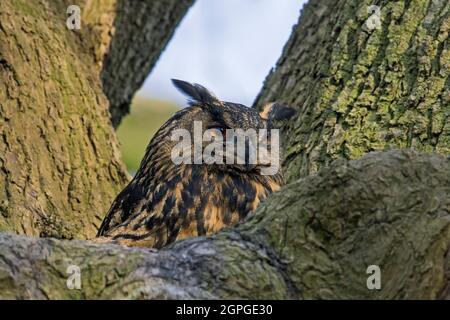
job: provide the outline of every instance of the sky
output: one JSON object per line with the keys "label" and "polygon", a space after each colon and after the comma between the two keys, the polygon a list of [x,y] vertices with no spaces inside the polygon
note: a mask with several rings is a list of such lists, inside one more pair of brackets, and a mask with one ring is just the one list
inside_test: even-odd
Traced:
{"label": "sky", "polygon": [[175,78],[198,83],[206,87],[216,94],[222,100],[240,103],[251,106],[262,85],[265,78],[280,56],[284,45],[287,41],[293,26],[297,23],[300,11],[306,0],[196,0],[178,27],[168,45],[150,74],[137,94],[139,96],[172,101],[181,106],[185,105],[186,98],[172,86],[170,79]]}

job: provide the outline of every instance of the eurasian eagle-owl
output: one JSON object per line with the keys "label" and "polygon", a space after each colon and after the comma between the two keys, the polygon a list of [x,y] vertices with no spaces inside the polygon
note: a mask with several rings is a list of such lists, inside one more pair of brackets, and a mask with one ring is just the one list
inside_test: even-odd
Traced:
{"label": "eurasian eagle-owl", "polygon": [[283,120],[293,116],[294,112],[292,108],[274,103],[266,105],[260,113],[253,109],[240,104],[221,101],[203,86],[179,80],[172,80],[175,86],[190,97],[190,106],[176,113],[160,128],[149,143],[144,157],[137,172],[131,181],[116,198],[99,228],[97,242],[111,242],[124,245],[160,248],[177,240],[193,236],[215,233],[225,226],[233,225],[247,216],[251,212],[271,193],[279,189],[283,181],[281,171],[271,175],[262,175],[261,170],[267,163],[249,163],[248,153],[243,162],[230,164],[211,163],[191,164],[187,163],[175,164],[170,156],[176,143],[171,137],[174,130],[184,129],[192,133],[194,121],[201,121],[203,128],[222,133],[226,136],[226,129],[272,129]]}

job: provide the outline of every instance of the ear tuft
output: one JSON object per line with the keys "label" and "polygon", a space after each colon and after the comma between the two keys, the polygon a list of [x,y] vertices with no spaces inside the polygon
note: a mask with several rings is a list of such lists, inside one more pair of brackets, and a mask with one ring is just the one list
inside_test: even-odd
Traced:
{"label": "ear tuft", "polygon": [[278,103],[269,103],[265,105],[263,109],[260,113],[261,118],[262,118],[270,122],[277,121],[281,121],[289,119],[293,117],[297,114],[297,112],[294,108],[287,105],[282,104]]}
{"label": "ear tuft", "polygon": [[172,83],[173,83],[175,87],[185,94],[191,99],[191,103],[211,103],[215,101],[219,101],[217,97],[214,94],[204,87],[200,85],[195,83],[191,83],[181,80],[176,79],[172,79]]}

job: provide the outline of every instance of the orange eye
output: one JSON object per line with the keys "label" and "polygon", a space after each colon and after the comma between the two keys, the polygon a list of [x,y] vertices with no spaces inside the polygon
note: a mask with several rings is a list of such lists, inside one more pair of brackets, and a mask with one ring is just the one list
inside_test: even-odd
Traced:
{"label": "orange eye", "polygon": [[224,137],[225,135],[225,129],[223,128],[217,127],[213,127],[208,129],[209,132],[212,137]]}
{"label": "orange eye", "polygon": [[222,127],[217,127],[215,128],[211,128],[210,131],[211,129],[213,133],[214,132],[215,135],[224,135],[226,131],[226,129]]}

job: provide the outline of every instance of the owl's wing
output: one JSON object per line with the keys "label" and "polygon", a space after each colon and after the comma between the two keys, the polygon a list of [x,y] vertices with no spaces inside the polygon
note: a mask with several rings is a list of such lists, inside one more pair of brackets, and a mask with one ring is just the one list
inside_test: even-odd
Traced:
{"label": "owl's wing", "polygon": [[133,179],[127,187],[122,190],[113,202],[100,227],[96,237],[105,235],[109,230],[119,225],[128,219],[135,212],[141,207],[144,206],[146,201],[145,196],[145,192],[143,188],[137,184]]}
{"label": "owl's wing", "polygon": [[124,192],[118,196],[99,230],[97,237],[109,237],[113,242],[129,246],[138,246],[159,248],[168,243],[175,241],[183,222],[187,217],[180,212],[181,202],[180,194],[177,190],[182,183],[172,187],[170,181],[161,184],[149,197],[143,197],[139,199],[129,199],[134,193]]}
{"label": "owl's wing", "polygon": [[98,232],[97,237],[105,236],[110,238],[114,241],[128,245],[154,247],[158,247],[175,240],[182,225],[183,221],[186,221],[186,215],[183,210],[194,204],[185,196],[190,196],[185,188],[187,183],[194,183],[176,171],[172,170],[169,174],[164,168],[158,172],[161,175],[151,181],[156,181],[156,186],[149,181],[145,180],[145,176],[136,175],[127,187],[117,196],[103,222]]}
{"label": "owl's wing", "polygon": [[[178,239],[206,233],[205,224],[208,225],[208,219],[204,214],[212,194],[211,190],[212,184],[204,181],[205,176],[200,168],[189,168],[180,173],[172,172],[157,179],[159,183],[150,189],[135,189],[146,184],[136,177],[119,195],[113,204],[99,230],[98,237],[108,237],[112,242],[130,246],[139,246],[159,248]],[[206,189],[202,189],[202,185],[211,186]],[[220,197],[217,193],[216,197],[218,202]]]}
{"label": "owl's wing", "polygon": [[148,230],[141,228],[134,230],[133,225],[131,225],[126,221],[123,223],[110,228],[101,238],[109,240],[104,242],[111,242],[117,244],[128,246],[133,246],[155,248],[162,248],[165,244],[174,241],[169,238],[170,231],[167,224],[161,223],[154,224],[152,228]]}

